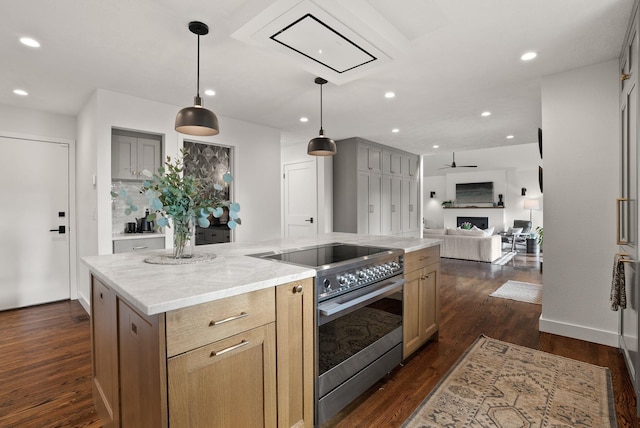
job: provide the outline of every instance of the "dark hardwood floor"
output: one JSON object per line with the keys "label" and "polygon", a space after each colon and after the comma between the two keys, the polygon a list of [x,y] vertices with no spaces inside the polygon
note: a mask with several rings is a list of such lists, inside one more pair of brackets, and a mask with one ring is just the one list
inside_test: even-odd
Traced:
{"label": "dark hardwood floor", "polygon": [[[480,334],[610,368],[612,375],[619,427],[639,427],[640,419],[635,418],[636,402],[623,360],[617,349],[553,335],[537,332],[541,306],[490,297],[489,294],[509,279],[540,283],[539,259],[519,256],[506,266],[442,259],[441,306],[441,320],[439,341],[429,343],[325,425],[329,427],[397,427],[404,421]],[[0,356],[0,427],[100,427],[91,397],[90,334],[88,317],[77,301],[66,301],[24,309],[0,312]]]}
{"label": "dark hardwood floor", "polygon": [[640,419],[636,418],[636,401],[628,374],[621,354],[614,348],[544,333],[538,332],[538,321],[542,306],[488,296],[509,279],[542,284],[539,257],[519,255],[505,266],[497,266],[486,263],[442,259],[441,274],[441,313],[439,339],[426,345],[362,396],[322,427],[399,427],[437,384],[468,347],[482,334],[497,339],[606,367],[611,371],[619,427],[640,427]]}

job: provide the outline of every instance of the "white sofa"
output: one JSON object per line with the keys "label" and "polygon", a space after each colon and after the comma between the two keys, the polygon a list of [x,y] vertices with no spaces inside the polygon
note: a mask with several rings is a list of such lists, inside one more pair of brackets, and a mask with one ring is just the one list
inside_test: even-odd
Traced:
{"label": "white sofa", "polygon": [[425,229],[423,234],[424,238],[443,239],[440,249],[440,253],[441,257],[487,262],[491,262],[502,256],[502,244],[500,235],[489,235],[485,232],[479,229],[472,230],[456,229]]}

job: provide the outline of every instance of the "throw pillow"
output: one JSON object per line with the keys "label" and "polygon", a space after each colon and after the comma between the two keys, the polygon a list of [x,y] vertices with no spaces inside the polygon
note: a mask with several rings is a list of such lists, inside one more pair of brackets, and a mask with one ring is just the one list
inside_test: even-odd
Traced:
{"label": "throw pillow", "polygon": [[476,230],[470,229],[472,230],[458,229],[448,229],[447,231],[447,235],[467,236],[482,237],[484,236],[484,232],[480,229]]}
{"label": "throw pillow", "polygon": [[489,236],[493,235],[495,228],[496,227],[492,227],[487,229],[481,229],[474,225],[472,229],[473,230],[480,231],[484,234],[482,236],[488,237]]}
{"label": "throw pillow", "polygon": [[516,228],[510,227],[507,232],[508,236],[509,235],[519,234],[522,233],[523,228]]}

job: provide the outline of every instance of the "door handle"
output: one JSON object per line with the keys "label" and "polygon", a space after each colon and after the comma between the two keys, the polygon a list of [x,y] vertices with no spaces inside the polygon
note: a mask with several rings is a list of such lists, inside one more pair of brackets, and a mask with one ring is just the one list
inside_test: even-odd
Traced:
{"label": "door handle", "polygon": [[60,234],[64,234],[66,231],[66,227],[63,225],[62,225],[55,229],[50,229],[51,232],[58,232]]}
{"label": "door handle", "polygon": [[303,221],[309,222],[313,224],[314,220],[313,221],[313,217],[309,218],[311,219],[306,219]]}

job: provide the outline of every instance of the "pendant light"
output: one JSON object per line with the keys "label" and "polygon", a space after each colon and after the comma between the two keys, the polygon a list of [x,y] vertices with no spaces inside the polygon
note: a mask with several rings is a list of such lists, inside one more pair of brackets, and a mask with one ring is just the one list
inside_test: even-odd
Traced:
{"label": "pendant light", "polygon": [[331,156],[337,153],[336,143],[331,138],[324,136],[324,131],[322,125],[322,85],[326,84],[328,80],[318,77],[314,80],[316,84],[320,85],[320,125],[319,136],[310,140],[308,144],[308,154],[315,156]]}
{"label": "pendant light", "polygon": [[199,94],[200,51],[200,36],[208,34],[209,30],[207,25],[198,21],[191,21],[188,26],[190,31],[198,36],[197,71],[197,92],[194,98],[194,106],[185,108],[179,111],[176,117],[175,126],[175,130],[184,134],[202,136],[210,136],[219,134],[219,126],[217,117],[213,112],[203,107],[202,99]]}

